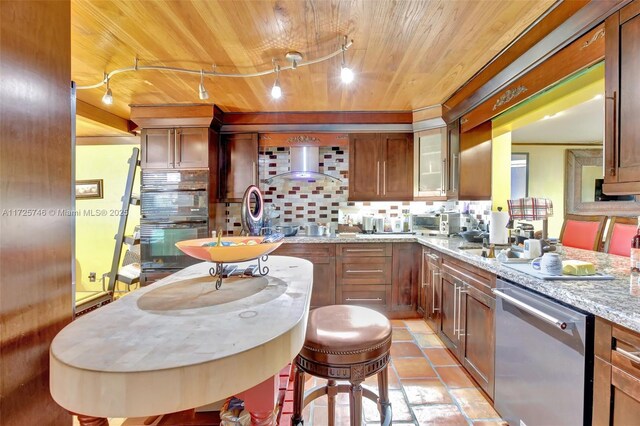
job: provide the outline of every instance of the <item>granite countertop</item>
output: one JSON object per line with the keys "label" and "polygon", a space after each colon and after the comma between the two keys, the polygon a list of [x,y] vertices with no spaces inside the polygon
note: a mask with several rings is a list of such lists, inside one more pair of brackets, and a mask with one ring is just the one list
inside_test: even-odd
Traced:
{"label": "granite countertop", "polygon": [[428,237],[417,235],[387,235],[375,234],[352,237],[288,237],[284,243],[368,243],[417,242],[468,263],[572,306],[583,310],[640,333],[640,287],[635,293],[631,290],[628,258],[609,254],[565,247],[560,250],[563,259],[573,259],[591,262],[596,266],[597,271],[614,276],[615,280],[591,281],[578,280],[562,281],[546,281],[518,271],[503,265],[495,259],[487,259],[467,250],[458,249],[463,241],[459,238]]}

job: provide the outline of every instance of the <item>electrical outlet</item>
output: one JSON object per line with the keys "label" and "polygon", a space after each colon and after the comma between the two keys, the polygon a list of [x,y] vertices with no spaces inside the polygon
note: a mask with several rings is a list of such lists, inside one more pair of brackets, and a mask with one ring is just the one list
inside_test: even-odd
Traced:
{"label": "electrical outlet", "polygon": [[96,280],[96,272],[90,272],[88,277],[90,282],[95,282]]}

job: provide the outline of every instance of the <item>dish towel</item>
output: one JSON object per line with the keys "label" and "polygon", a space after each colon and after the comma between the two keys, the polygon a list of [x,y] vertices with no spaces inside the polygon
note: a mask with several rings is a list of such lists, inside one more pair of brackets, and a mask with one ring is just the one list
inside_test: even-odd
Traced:
{"label": "dish towel", "polygon": [[528,198],[524,198],[509,200],[507,200],[508,206],[509,214],[513,220],[539,220],[546,219],[553,215],[553,204],[550,199],[542,198],[535,198],[532,197]]}

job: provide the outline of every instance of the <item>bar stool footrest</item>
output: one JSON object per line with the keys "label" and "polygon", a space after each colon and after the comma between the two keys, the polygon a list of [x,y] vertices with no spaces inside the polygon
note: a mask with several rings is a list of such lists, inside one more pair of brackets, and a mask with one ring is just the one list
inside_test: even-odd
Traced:
{"label": "bar stool footrest", "polygon": [[[304,395],[304,408],[311,402],[318,398],[328,394],[329,387],[325,385],[320,385],[306,391]],[[363,396],[374,402],[379,405],[379,398],[377,394],[372,391],[368,389],[363,387],[362,390]],[[336,394],[341,393],[350,393],[351,384],[339,384],[332,388],[336,389]],[[390,411],[390,403],[388,408]]]}

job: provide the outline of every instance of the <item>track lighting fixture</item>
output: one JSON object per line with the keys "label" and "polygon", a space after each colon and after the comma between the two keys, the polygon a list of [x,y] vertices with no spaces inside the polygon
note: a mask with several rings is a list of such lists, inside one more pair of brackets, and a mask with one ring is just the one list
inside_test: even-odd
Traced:
{"label": "track lighting fixture", "polygon": [[342,54],[341,69],[341,78],[343,82],[350,83],[354,78],[353,70],[346,66],[345,51],[349,49],[353,43],[353,40],[348,40],[347,36],[344,36],[344,42],[340,47],[340,49],[321,57],[304,61],[301,53],[296,51],[290,51],[285,54],[285,58],[291,63],[281,68],[278,64],[271,69],[252,73],[222,73],[217,71],[215,67],[212,71],[198,70],[183,68],[154,65],[139,66],[137,57],[133,66],[113,70],[105,74],[102,80],[96,84],[81,86],[76,86],[77,90],[92,89],[106,85],[106,91],[101,101],[110,106],[113,102],[112,92],[109,85],[111,79],[117,74],[133,72],[144,70],[166,71],[191,74],[200,74],[200,81],[198,89],[199,99],[204,100],[208,99],[209,95],[204,84],[204,76],[245,78],[265,76],[274,73],[277,75],[271,91],[272,98],[279,99],[282,95],[282,91],[279,80],[279,72],[282,70],[294,70],[299,67],[311,65],[325,61]]}
{"label": "track lighting fixture", "polygon": [[105,93],[102,98],[102,102],[107,105],[111,105],[113,103],[113,99],[112,92],[109,85],[109,77],[107,77],[106,80],[106,89]]}
{"label": "track lighting fixture", "polygon": [[341,79],[344,83],[348,84],[352,82],[354,78],[353,72],[346,64],[345,56],[345,52],[347,49],[347,35],[344,38],[344,43],[342,46],[342,51],[341,74]]}
{"label": "track lighting fixture", "polygon": [[201,100],[205,100],[209,98],[209,95],[204,85],[204,70],[201,70],[201,75],[199,87],[199,99]]}
{"label": "track lighting fixture", "polygon": [[276,78],[273,86],[271,90],[271,95],[274,99],[278,99],[282,96],[282,92],[279,81],[279,76],[280,66],[276,64],[275,68]]}

